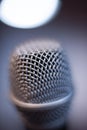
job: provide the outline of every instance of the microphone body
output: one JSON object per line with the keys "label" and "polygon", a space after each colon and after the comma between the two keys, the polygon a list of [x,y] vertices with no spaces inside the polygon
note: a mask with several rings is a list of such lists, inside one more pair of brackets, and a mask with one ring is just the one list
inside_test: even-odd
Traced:
{"label": "microphone body", "polygon": [[59,127],[65,122],[67,114],[69,110],[70,105],[72,98],[73,92],[73,88],[71,74],[69,65],[67,57],[62,48],[57,42],[48,40],[39,40],[35,41],[31,41],[22,45],[21,45],[15,49],[11,57],[10,68],[11,89],[11,98],[18,110],[21,114],[23,119],[29,128],[36,129],[53,129],[57,127]]}

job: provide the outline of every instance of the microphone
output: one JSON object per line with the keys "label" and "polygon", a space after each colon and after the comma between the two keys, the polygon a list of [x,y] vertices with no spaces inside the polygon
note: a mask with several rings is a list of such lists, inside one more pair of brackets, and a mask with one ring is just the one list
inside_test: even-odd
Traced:
{"label": "microphone", "polygon": [[63,49],[57,41],[45,40],[33,40],[35,41],[30,41],[18,46],[14,51],[11,57],[10,64],[10,76],[11,86],[10,93],[12,102],[14,103],[21,115],[25,123],[29,128],[34,129],[42,130],[47,129],[53,129],[57,127],[60,127],[66,120],[71,102],[73,93],[73,87],[71,74],[70,67],[68,61],[68,59]]}

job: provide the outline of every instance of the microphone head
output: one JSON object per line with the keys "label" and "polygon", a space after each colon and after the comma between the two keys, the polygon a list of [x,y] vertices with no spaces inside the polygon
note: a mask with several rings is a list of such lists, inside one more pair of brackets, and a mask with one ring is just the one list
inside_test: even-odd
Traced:
{"label": "microphone head", "polygon": [[60,45],[55,41],[45,40],[38,40],[36,41],[31,41],[17,47],[13,53],[10,64],[10,69],[11,89],[11,98],[14,103],[18,109],[22,114],[24,118],[28,123],[27,123],[31,129],[32,128],[34,127],[38,129],[51,128],[55,128],[53,127],[60,126],[64,121],[66,116],[66,112],[68,111],[70,104],[72,96],[73,88],[71,74],[69,65],[67,57],[64,51]]}

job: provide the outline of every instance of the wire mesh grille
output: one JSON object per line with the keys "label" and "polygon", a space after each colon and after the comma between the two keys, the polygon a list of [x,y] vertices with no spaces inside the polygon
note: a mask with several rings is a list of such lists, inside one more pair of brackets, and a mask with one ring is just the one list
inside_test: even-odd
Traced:
{"label": "wire mesh grille", "polygon": [[63,104],[62,105],[51,110],[36,111],[34,112],[35,111],[31,112],[33,111],[28,111],[27,109],[23,109],[23,108],[17,106],[17,107],[19,111],[23,117],[27,121],[32,124],[33,122],[35,126],[35,124],[41,125],[42,124],[46,125],[44,124],[49,124],[49,122],[51,126],[51,123],[56,121],[57,119],[57,125],[58,125],[62,124],[60,123],[63,122],[67,114],[68,108],[69,110],[70,102],[69,100],[67,103]]}
{"label": "wire mesh grille", "polygon": [[[34,49],[32,49],[32,45],[30,44],[25,45],[18,47],[16,52],[15,50],[13,57],[12,55],[11,63],[11,67],[10,69],[11,75],[11,82],[12,90],[14,94],[19,100],[29,103],[43,103],[52,101],[57,100],[67,95],[71,92],[72,86],[70,70],[66,55],[65,55],[63,51],[59,46],[57,43],[56,47],[53,43],[48,46],[47,44],[41,46],[41,44],[35,44],[33,45]],[[48,48],[50,47],[51,49]]]}

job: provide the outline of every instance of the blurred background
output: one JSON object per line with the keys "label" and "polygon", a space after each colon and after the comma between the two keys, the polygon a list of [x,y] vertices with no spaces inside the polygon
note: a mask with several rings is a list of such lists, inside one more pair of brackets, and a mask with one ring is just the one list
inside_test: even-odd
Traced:
{"label": "blurred background", "polygon": [[69,114],[67,120],[67,130],[87,130],[87,2],[84,0],[61,0],[60,9],[55,11],[56,13],[55,17],[53,16],[52,15],[53,19],[47,20],[50,22],[44,22],[44,25],[40,25],[34,28],[35,27],[27,28],[17,28],[9,26],[3,23],[3,21],[1,18],[0,25],[0,130],[25,130],[23,123],[20,119],[19,115],[17,111],[9,99],[9,90],[10,86],[9,79],[9,62],[10,56],[13,51],[14,48],[19,44],[24,42],[24,41],[36,39],[43,39],[47,38],[48,39],[52,39],[58,41],[63,47],[66,51],[70,61],[71,66],[74,85],[75,92],[73,100]]}

